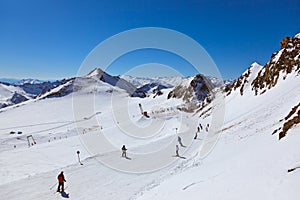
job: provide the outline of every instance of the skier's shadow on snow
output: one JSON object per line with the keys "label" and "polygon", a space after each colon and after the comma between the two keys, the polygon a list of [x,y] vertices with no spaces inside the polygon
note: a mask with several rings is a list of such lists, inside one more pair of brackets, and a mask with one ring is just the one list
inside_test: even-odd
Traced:
{"label": "skier's shadow on snow", "polygon": [[68,194],[65,192],[61,192],[61,196],[64,198],[69,198],[69,194]]}
{"label": "skier's shadow on snow", "polygon": [[171,157],[175,157],[183,159],[186,159],[186,157],[174,155],[174,156]]}

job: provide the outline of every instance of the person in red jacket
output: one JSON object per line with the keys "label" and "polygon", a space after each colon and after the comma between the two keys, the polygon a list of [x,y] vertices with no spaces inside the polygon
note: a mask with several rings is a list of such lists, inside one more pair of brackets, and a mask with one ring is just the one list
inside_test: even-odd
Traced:
{"label": "person in red jacket", "polygon": [[64,192],[64,182],[66,182],[63,172],[62,170],[61,172],[58,176],[57,178],[58,180],[58,185],[57,192],[60,192],[60,188],[61,188],[61,192]]}

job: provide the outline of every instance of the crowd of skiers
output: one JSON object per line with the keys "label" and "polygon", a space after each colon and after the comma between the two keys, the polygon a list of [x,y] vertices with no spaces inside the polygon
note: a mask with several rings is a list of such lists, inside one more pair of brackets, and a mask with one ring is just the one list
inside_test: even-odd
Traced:
{"label": "crowd of skiers", "polygon": [[[177,157],[180,157],[179,152],[179,144],[180,146],[185,148],[186,147],[182,142],[182,138],[179,136],[177,136],[178,145],[177,143],[175,147],[175,152]],[[201,124],[200,122],[199,125],[197,128],[197,130],[195,134],[194,139],[197,139],[198,135],[198,133],[200,133],[203,129],[202,125]],[[121,157],[128,158],[126,153],[127,149],[125,145],[123,145],[121,149],[122,152]],[[208,132],[209,130],[209,124],[207,124],[205,128],[205,131]],[[177,127],[176,129],[176,135],[177,133]]]}

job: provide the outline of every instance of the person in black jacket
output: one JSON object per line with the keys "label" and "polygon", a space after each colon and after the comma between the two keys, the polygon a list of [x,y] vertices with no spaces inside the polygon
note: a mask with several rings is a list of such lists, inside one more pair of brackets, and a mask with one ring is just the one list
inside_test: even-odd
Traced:
{"label": "person in black jacket", "polygon": [[126,151],[127,150],[124,144],[121,149],[122,151],[122,157],[123,157],[127,158]]}
{"label": "person in black jacket", "polygon": [[176,145],[176,156],[179,157],[180,157],[179,154],[179,147],[180,146]]}

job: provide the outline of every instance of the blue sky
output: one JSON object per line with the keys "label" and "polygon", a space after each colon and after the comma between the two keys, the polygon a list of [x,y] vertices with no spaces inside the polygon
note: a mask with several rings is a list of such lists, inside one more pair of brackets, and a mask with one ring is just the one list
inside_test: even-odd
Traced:
{"label": "blue sky", "polygon": [[[0,77],[13,78],[26,78],[55,79],[75,76],[81,64],[86,57],[99,43],[112,36],[126,30],[141,27],[163,27],[178,31],[192,38],[205,48],[217,65],[223,78],[236,78],[254,61],[264,64],[268,61],[272,53],[280,48],[279,43],[284,36],[292,36],[300,32],[300,1],[293,0],[279,1],[264,0],[242,1],[237,0],[229,1],[203,0],[170,0],[166,1],[160,0],[143,1],[139,0],[111,0],[107,1],[85,0],[80,1],[72,0],[18,0],[0,0]],[[122,74],[136,65],[154,62],[178,68],[185,76],[194,75],[195,71],[184,61],[168,54],[155,51],[145,51],[130,54],[127,58],[120,58],[109,72],[115,75]]]}

